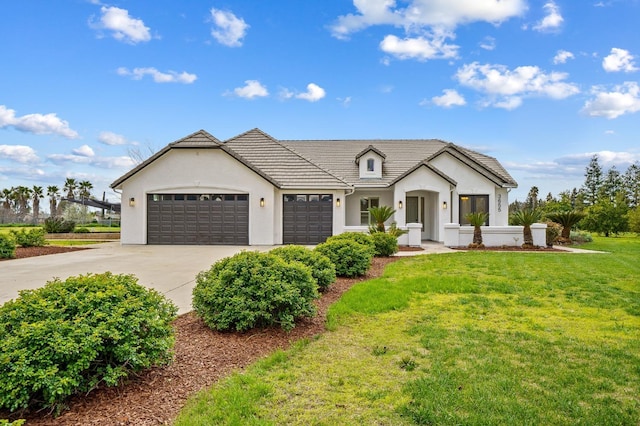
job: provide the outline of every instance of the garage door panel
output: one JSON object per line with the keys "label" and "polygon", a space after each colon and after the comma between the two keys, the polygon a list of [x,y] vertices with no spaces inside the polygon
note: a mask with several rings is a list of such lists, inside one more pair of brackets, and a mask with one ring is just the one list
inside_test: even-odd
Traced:
{"label": "garage door panel", "polygon": [[196,195],[192,194],[150,194],[148,198],[147,217],[147,238],[148,244],[229,244],[248,245],[248,236],[249,204],[247,195],[227,194],[217,197],[213,194]]}
{"label": "garage door panel", "polygon": [[333,197],[329,194],[300,194],[290,195],[288,194],[283,196],[283,244],[317,244],[325,241],[328,237],[332,235],[333,227]]}

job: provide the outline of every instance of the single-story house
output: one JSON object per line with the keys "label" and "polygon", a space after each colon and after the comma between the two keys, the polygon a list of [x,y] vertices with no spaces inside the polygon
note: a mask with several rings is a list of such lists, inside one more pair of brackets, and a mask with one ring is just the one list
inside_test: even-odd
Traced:
{"label": "single-story house", "polygon": [[444,241],[445,224],[456,223],[465,225],[465,214],[475,211],[489,212],[488,226],[505,226],[508,222],[508,193],[518,185],[495,158],[440,140],[278,140],[258,129],[253,129],[223,142],[202,130],[171,143],[126,174],[114,181],[111,187],[122,194],[122,224],[121,243],[126,244],[212,244],[246,245],[317,244],[332,235],[348,231],[366,231],[370,222],[368,207],[391,206],[396,210],[393,221],[402,229],[408,224],[420,224],[421,240]]}

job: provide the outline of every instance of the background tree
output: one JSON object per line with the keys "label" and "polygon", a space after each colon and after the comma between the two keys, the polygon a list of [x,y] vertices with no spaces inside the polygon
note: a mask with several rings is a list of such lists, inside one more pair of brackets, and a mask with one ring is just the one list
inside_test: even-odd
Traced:
{"label": "background tree", "polygon": [[50,198],[49,200],[50,214],[54,218],[57,214],[57,200],[59,196],[59,189],[57,186],[53,185],[47,187],[47,196],[51,197]]}
{"label": "background tree", "polygon": [[615,202],[616,196],[619,192],[623,191],[623,181],[622,176],[619,172],[614,165],[607,171],[604,179],[600,188],[600,195],[603,197],[607,197],[610,201]]}
{"label": "background tree", "polygon": [[623,176],[623,185],[626,195],[629,207],[634,208],[640,206],[640,162],[636,162],[627,168],[627,169]]}
{"label": "background tree", "polygon": [[603,197],[596,203],[586,209],[586,218],[581,222],[586,230],[603,234],[608,237],[612,234],[617,234],[628,230],[628,207],[623,193],[619,192],[613,202],[607,197]]}
{"label": "background tree", "polygon": [[538,203],[539,189],[537,186],[532,186],[528,194],[527,198],[525,202],[528,206],[530,209],[534,209],[538,207]]}
{"label": "background tree", "polygon": [[40,199],[44,198],[43,187],[34,185],[31,190],[32,192],[33,217],[35,224],[39,223],[38,222],[40,210]]}
{"label": "background tree", "polygon": [[27,187],[23,186],[18,186],[15,190],[15,198],[17,201],[17,205],[18,215],[20,219],[24,220],[24,216],[29,212],[29,203],[31,195],[31,189]]}
{"label": "background tree", "polygon": [[598,156],[594,155],[591,159],[589,164],[586,169],[585,174],[585,182],[582,188],[582,191],[585,197],[585,200],[588,205],[594,205],[598,199],[603,182],[603,173],[602,168],[599,163]]}
{"label": "background tree", "polygon": [[78,187],[78,183],[76,179],[74,178],[67,178],[64,183],[63,190],[67,192],[67,199],[75,199],[75,192]]}
{"label": "background tree", "polygon": [[628,215],[629,227],[629,231],[633,232],[637,234],[640,234],[640,207],[636,207],[635,209],[629,211]]}
{"label": "background tree", "polygon": [[79,197],[80,195],[81,200],[85,200],[90,198],[90,192],[93,187],[92,182],[85,180],[78,182]]}

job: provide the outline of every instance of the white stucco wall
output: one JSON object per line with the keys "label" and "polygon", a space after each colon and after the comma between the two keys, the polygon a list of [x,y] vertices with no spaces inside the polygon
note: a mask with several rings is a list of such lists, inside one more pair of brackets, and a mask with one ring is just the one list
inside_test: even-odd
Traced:
{"label": "white stucco wall", "polygon": [[[249,195],[249,244],[254,245],[267,245],[274,244],[275,226],[274,206],[276,202],[276,193],[273,185],[223,151],[216,149],[172,149],[123,183],[122,188],[122,221],[121,244],[146,244],[146,231],[147,193],[237,193]],[[129,198],[135,198],[135,207],[129,207]],[[265,198],[265,207],[260,207],[259,202],[260,198]]]}
{"label": "white stucco wall", "polygon": [[453,192],[451,200],[446,199],[450,205],[450,209],[446,222],[458,223],[459,217],[459,196],[463,194],[466,195],[489,195],[489,226],[504,226],[508,225],[508,193],[507,189],[498,187],[492,182],[474,170],[450,155],[445,153],[432,160],[431,164],[453,179],[457,182],[457,186]]}
{"label": "white stucco wall", "polygon": [[345,209],[346,207],[345,226],[360,226],[360,199],[363,197],[375,197],[379,198],[379,206],[390,206],[397,209],[397,202],[394,204],[393,192],[389,190],[381,190],[361,188],[363,189],[358,189],[353,193],[345,197],[346,201]]}
{"label": "white stucco wall", "polygon": [[[380,179],[382,177],[383,165],[383,158],[377,154],[373,151],[369,151],[359,158],[359,176],[362,178],[376,178]],[[369,159],[374,159],[374,171],[367,171],[367,163]]]}

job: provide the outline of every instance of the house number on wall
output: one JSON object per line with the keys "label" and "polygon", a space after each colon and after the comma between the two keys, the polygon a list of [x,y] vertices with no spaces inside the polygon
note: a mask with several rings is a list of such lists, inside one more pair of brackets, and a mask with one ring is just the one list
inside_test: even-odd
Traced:
{"label": "house number on wall", "polygon": [[501,194],[498,194],[497,196],[498,212],[501,212]]}

